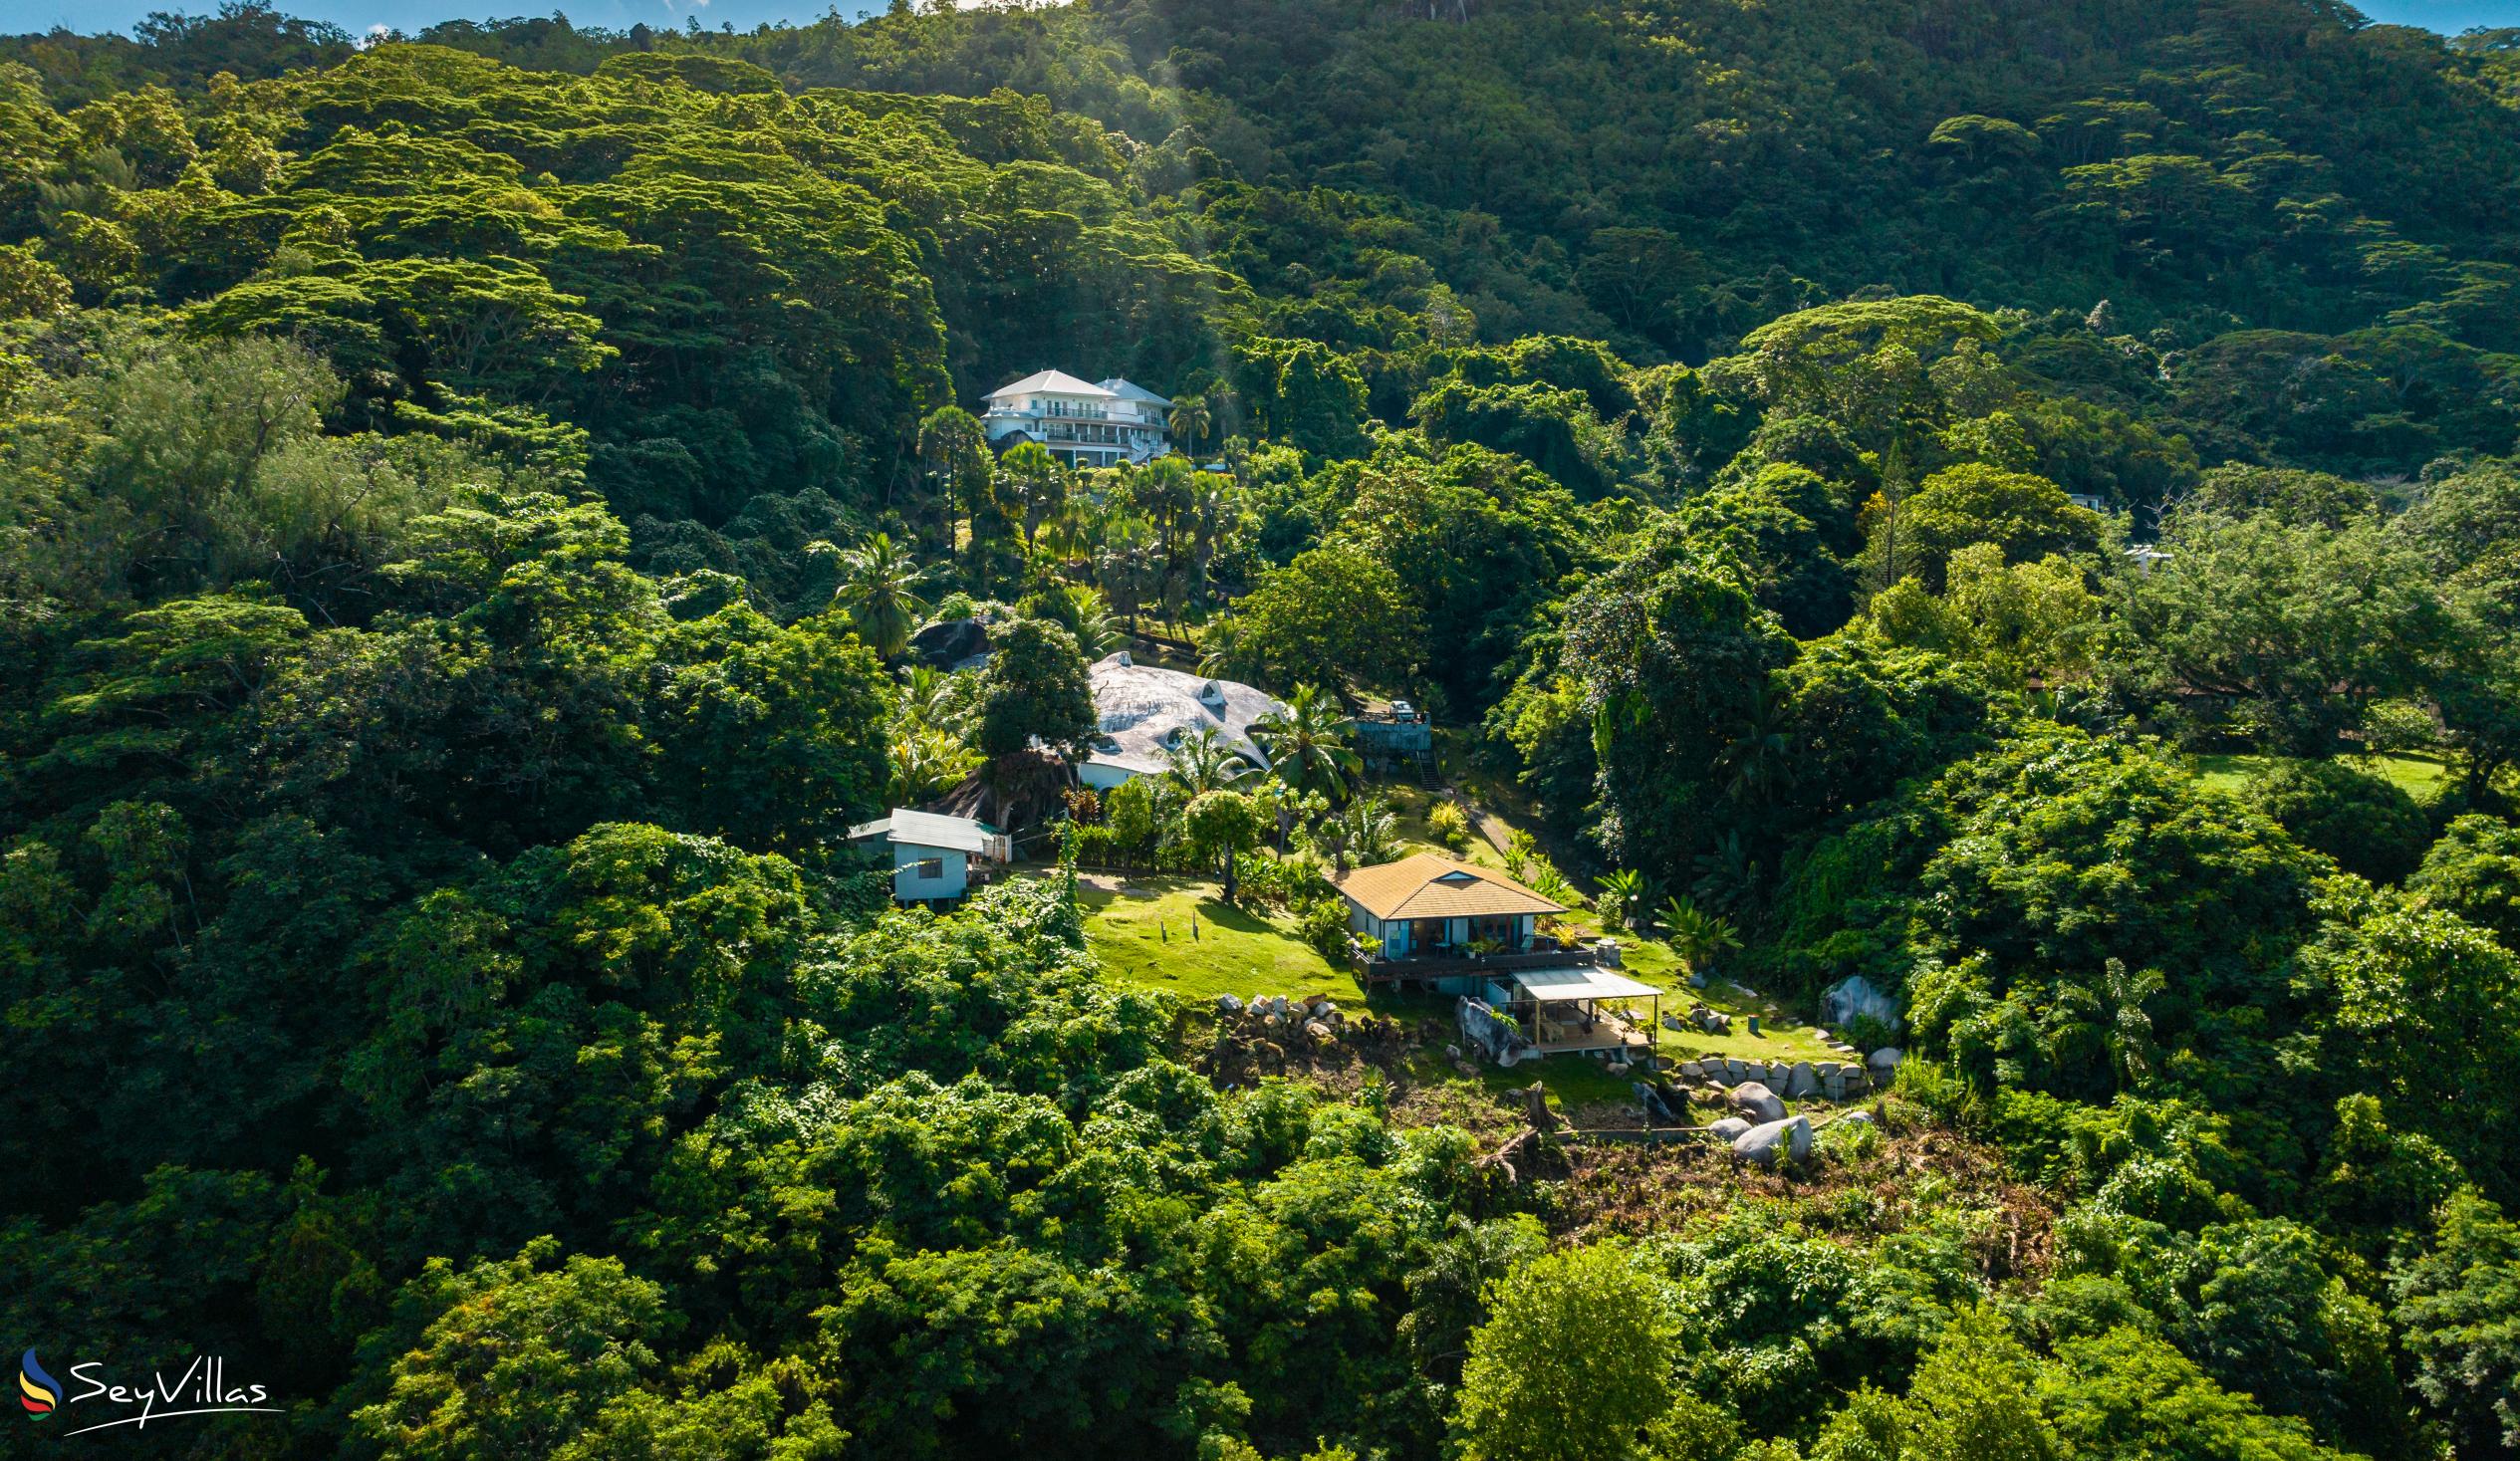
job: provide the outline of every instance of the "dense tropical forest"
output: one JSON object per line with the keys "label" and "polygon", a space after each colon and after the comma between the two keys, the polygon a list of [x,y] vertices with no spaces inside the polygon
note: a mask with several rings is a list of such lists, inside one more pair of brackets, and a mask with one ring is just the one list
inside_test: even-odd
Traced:
{"label": "dense tropical forest", "polygon": [[[83,1409],[0,1426],[10,1455],[87,1445],[192,1458],[1304,1457],[1370,1461],[2486,1458],[2520,1446],[2520,35],[2374,27],[2336,0],[1142,0],[963,11],[893,10],[745,34],[498,19],[360,40],[247,3],[119,35],[0,38],[0,1338],[129,1383],[216,1354],[279,1409],[62,1439]],[[1465,806],[1512,829],[1493,852],[1572,914],[1808,1020],[1854,976],[1887,998],[1841,1031],[1903,1052],[1894,1084],[1778,1169],[1569,1129],[1586,1089],[1454,1064],[1437,1004],[1376,993],[1316,1047],[1252,1040],[1199,989],[1128,977],[1080,863],[1200,888],[1153,948],[1237,995],[1288,993],[1240,955],[1270,929],[1325,978],[1348,954],[1334,875],[1412,846],[1488,847]],[[1271,691],[1266,775],[1210,740],[1099,797],[1072,779],[1098,728],[1087,664],[1121,647]],[[974,412],[989,389],[1049,365],[1163,392],[1181,453],[1106,471],[988,446]],[[897,907],[845,836],[888,807],[975,808],[1019,837],[1030,864],[947,911]],[[1364,766],[1347,714],[1402,697],[1437,724],[1444,799]],[[956,669],[912,637],[961,619],[989,656]]]}

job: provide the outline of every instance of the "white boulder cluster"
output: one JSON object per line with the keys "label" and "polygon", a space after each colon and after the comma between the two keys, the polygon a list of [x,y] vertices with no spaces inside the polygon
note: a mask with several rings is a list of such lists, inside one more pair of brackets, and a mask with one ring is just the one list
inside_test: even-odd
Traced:
{"label": "white boulder cluster", "polygon": [[1738,1093],[1737,1088],[1753,1086],[1761,1096],[1780,1096],[1788,1100],[1819,1097],[1838,1102],[1861,1098],[1890,1085],[1902,1052],[1887,1046],[1866,1058],[1843,1061],[1766,1062],[1711,1055],[1679,1062],[1676,1073],[1683,1082],[1706,1082]]}
{"label": "white boulder cluster", "polygon": [[1257,1017],[1267,1029],[1300,1027],[1309,1037],[1324,1042],[1334,1040],[1343,1022],[1342,1012],[1334,1002],[1323,998],[1308,1005],[1300,999],[1291,1001],[1285,996],[1256,996],[1247,1001],[1227,993],[1217,998],[1216,1007],[1220,1015],[1232,1017],[1247,1013]]}
{"label": "white boulder cluster", "polygon": [[[1735,1160],[1769,1168],[1808,1157],[1814,1144],[1815,1124],[1808,1115],[1789,1112],[1786,1101],[1819,1098],[1835,1102],[1857,1099],[1890,1086],[1902,1055],[1896,1048],[1885,1047],[1860,1060],[1767,1062],[1712,1055],[1678,1063],[1675,1075],[1683,1085],[1720,1087],[1733,1113],[1699,1128],[1708,1139],[1727,1143]],[[1649,1117],[1657,1108],[1670,1112],[1686,1105],[1676,1093],[1638,1088],[1653,1095],[1646,1103]],[[1836,1120],[1870,1125],[1872,1117],[1863,1111],[1841,1113]]]}

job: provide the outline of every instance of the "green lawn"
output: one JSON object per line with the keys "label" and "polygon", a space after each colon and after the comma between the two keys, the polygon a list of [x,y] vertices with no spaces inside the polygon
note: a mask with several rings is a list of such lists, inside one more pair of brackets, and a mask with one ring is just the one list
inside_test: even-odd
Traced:
{"label": "green lawn", "polygon": [[[1085,885],[1088,941],[1108,976],[1127,983],[1169,991],[1203,1007],[1222,994],[1327,997],[1351,1009],[1368,1008],[1412,1022],[1429,1017],[1450,1023],[1452,998],[1380,991],[1369,1000],[1348,968],[1333,965],[1302,941],[1291,918],[1224,904],[1217,883],[1184,875],[1131,876],[1125,890]],[[1836,1058],[1807,1024],[1764,997],[1719,979],[1706,991],[1689,991],[1680,959],[1660,940],[1623,933],[1623,964],[1632,977],[1665,991],[1663,1009],[1680,1014],[1694,998],[1736,1017],[1727,1035],[1660,1030],[1660,1053],[1679,1060],[1710,1053],[1750,1060],[1822,1060]],[[1480,1063],[1478,1085],[1497,1094],[1541,1082],[1562,1109],[1629,1098],[1629,1080],[1611,1075],[1603,1061],[1566,1054],[1504,1070]],[[1441,851],[1428,837],[1423,814],[1434,798],[1421,787],[1387,786],[1378,789],[1398,816],[1408,852]],[[1419,1053],[1420,1079],[1458,1082],[1438,1043]],[[1474,839],[1468,861],[1502,870],[1503,859],[1483,839]],[[1599,927],[1588,911],[1564,919],[1570,931],[1592,937]],[[1749,1035],[1746,1016],[1759,1015],[1763,1033]]]}
{"label": "green lawn", "polygon": [[1131,983],[1169,991],[1203,1004],[1227,992],[1246,999],[1256,994],[1325,996],[1353,1008],[1364,1004],[1363,994],[1349,969],[1333,966],[1302,940],[1290,919],[1223,903],[1216,882],[1180,876],[1133,876],[1125,893],[1088,885],[1082,889],[1089,943],[1109,976]]}
{"label": "green lawn", "polygon": [[[2451,782],[2454,775],[2441,758],[2427,755],[2392,754],[2339,757],[2342,764],[2392,782],[2419,802],[2433,801]],[[2226,792],[2237,792],[2251,776],[2286,758],[2255,754],[2202,754],[2189,758],[2204,784]]]}
{"label": "green lawn", "polygon": [[[1693,998],[1736,1018],[1731,1033],[1720,1035],[1663,1030],[1661,1034],[1663,1053],[1684,1056],[1711,1053],[1738,1058],[1793,1061],[1838,1059],[1807,1022],[1770,999],[1717,978],[1706,991],[1688,991],[1682,961],[1662,941],[1631,932],[1622,932],[1623,962],[1629,976],[1666,991],[1663,1009],[1683,1014]],[[1379,789],[1393,810],[1409,852],[1435,852],[1453,855],[1431,842],[1424,816],[1435,795],[1413,786],[1388,786]],[[1503,871],[1505,859],[1482,838],[1474,837],[1465,861]],[[1579,910],[1559,921],[1566,927],[1588,938],[1600,935],[1599,922],[1589,911]],[[1511,827],[1519,822],[1512,809],[1480,804]],[[1579,1058],[1553,1058],[1551,1065],[1599,1066]],[[1746,1015],[1760,1016],[1761,1035],[1748,1034]],[[1519,1071],[1495,1074],[1505,1079],[1523,1074]]]}

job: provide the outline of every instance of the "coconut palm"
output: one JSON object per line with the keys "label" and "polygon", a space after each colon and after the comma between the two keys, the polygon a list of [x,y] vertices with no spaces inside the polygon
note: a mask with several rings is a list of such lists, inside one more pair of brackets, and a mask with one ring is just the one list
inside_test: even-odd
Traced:
{"label": "coconut palm", "polygon": [[952,683],[948,672],[927,664],[909,665],[900,672],[897,695],[899,708],[907,724],[923,727],[932,724],[936,718],[944,697]]}
{"label": "coconut palm", "polygon": [[1666,899],[1658,917],[1668,943],[1692,973],[1706,972],[1723,953],[1740,948],[1741,942],[1731,922],[1699,907],[1686,896],[1676,894]]}
{"label": "coconut palm", "polygon": [[1790,778],[1792,766],[1791,699],[1782,681],[1771,678],[1762,688],[1739,735],[1714,758],[1714,769],[1726,777],[1726,795],[1731,801],[1754,806],[1767,803]]}
{"label": "coconut palm", "polygon": [[1055,590],[1056,602],[1046,606],[1043,614],[1071,628],[1087,661],[1098,660],[1123,646],[1124,635],[1102,593],[1088,585],[1064,585]]}
{"label": "coconut palm", "polygon": [[1197,664],[1198,673],[1210,676],[1250,677],[1241,649],[1240,620],[1228,614],[1214,618],[1206,625],[1199,638],[1201,654]]}
{"label": "coconut palm", "polygon": [[1249,763],[1211,726],[1202,726],[1181,735],[1167,750],[1167,775],[1180,786],[1185,800],[1208,792],[1231,789],[1253,773]]}
{"label": "coconut palm", "polygon": [[1080,491],[1069,494],[1044,528],[1040,543],[1064,565],[1089,558],[1099,535],[1099,522],[1106,509],[1103,504],[1087,493]]}
{"label": "coconut palm", "polygon": [[2043,1037],[2050,1060],[2064,1068],[2104,1059],[2117,1089],[2123,1091],[2141,1086],[2152,1076],[2157,1053],[2151,1019],[2143,1003],[2166,988],[2163,974],[2151,968],[2130,973],[2122,960],[2112,956],[2105,961],[2102,978],[2089,983],[2061,982],[2044,1023]]}
{"label": "coconut palm", "polygon": [[[886,659],[903,653],[919,616],[927,607],[916,591],[928,575],[903,546],[893,543],[885,533],[877,532],[853,549],[838,554],[842,571],[833,601],[847,612],[860,637]],[[826,554],[836,552],[828,542],[809,545],[809,553]]]}
{"label": "coconut palm", "polygon": [[1349,803],[1338,815],[1323,820],[1315,835],[1323,850],[1339,867],[1373,865],[1397,859],[1403,850],[1395,817],[1377,799],[1362,796]]}
{"label": "coconut palm", "polygon": [[888,795],[891,806],[915,807],[958,785],[985,759],[944,730],[920,727],[895,736],[888,747]]}
{"label": "coconut palm", "polygon": [[1195,454],[1196,446],[1212,425],[1212,414],[1206,401],[1199,397],[1189,397],[1178,401],[1172,407],[1168,417],[1168,422],[1171,432],[1182,441],[1184,453]]}
{"label": "coconut palm", "polygon": [[1301,792],[1319,791],[1334,800],[1346,795],[1346,778],[1362,770],[1362,760],[1346,743],[1337,702],[1310,683],[1299,685],[1286,704],[1255,719],[1250,728],[1254,740],[1269,754],[1276,776]]}

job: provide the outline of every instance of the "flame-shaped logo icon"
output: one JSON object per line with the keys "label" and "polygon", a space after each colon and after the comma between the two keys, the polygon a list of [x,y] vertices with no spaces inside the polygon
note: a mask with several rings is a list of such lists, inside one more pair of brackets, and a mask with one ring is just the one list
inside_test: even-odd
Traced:
{"label": "flame-shaped logo icon", "polygon": [[30,1347],[22,1356],[20,1381],[21,1405],[32,1417],[40,1419],[52,1413],[60,1403],[62,1391],[59,1385],[40,1364],[35,1352]]}

